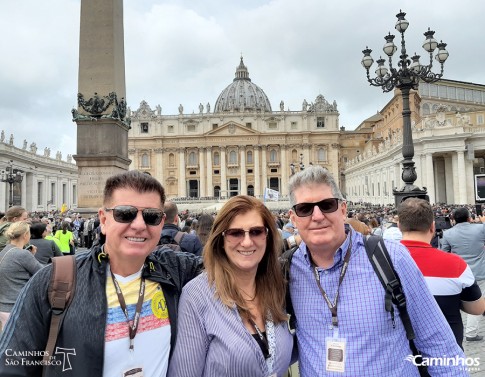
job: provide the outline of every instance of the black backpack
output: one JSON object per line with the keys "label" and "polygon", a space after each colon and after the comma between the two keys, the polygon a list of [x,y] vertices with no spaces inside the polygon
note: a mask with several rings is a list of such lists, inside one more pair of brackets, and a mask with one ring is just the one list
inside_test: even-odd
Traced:
{"label": "black backpack", "polygon": [[165,236],[166,237],[161,237],[159,244],[159,245],[163,245],[169,247],[173,250],[178,252],[182,252],[182,250],[179,244],[183,241],[182,240],[186,234],[185,232],[178,231],[173,239],[169,239]]}
{"label": "black backpack", "polygon": [[[394,305],[397,307],[406,332],[406,336],[409,341],[413,355],[420,355],[414,344],[415,334],[406,307],[406,301],[400,280],[394,268],[390,257],[382,237],[375,235],[364,236],[364,243],[368,258],[385,291],[385,309],[391,314],[391,318],[394,326]],[[300,246],[296,246],[283,253],[280,259],[287,284],[286,295],[286,307],[289,327],[292,332],[296,329],[296,320],[289,289],[290,268],[293,255]],[[421,376],[429,376],[425,366],[419,366],[418,368]],[[416,359],[419,364],[420,360]]]}

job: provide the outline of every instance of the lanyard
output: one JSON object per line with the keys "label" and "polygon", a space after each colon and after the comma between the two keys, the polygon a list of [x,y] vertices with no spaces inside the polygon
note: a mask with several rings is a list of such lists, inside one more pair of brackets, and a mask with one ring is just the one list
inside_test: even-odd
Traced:
{"label": "lanyard", "polygon": [[337,307],[339,294],[339,290],[342,282],[347,271],[348,264],[350,259],[352,242],[350,236],[347,252],[344,258],[344,262],[340,274],[339,281],[335,298],[334,303],[332,303],[330,299],[322,287],[320,281],[320,277],[318,272],[318,268],[313,261],[311,257],[310,259],[313,270],[314,276],[318,287],[330,310],[332,314],[332,327],[338,327]]}
{"label": "lanyard", "polygon": [[269,351],[269,347],[267,337],[263,335],[263,334],[253,319],[249,319],[249,322],[253,327],[257,333],[264,347],[262,348],[263,354],[266,359],[270,357],[271,355]]}
{"label": "lanyard", "polygon": [[136,335],[144,299],[145,287],[145,279],[141,278],[138,300],[132,326],[130,323],[127,307],[125,301],[121,288],[112,271],[110,271],[111,275],[116,291],[121,308],[126,318],[128,325],[129,334],[130,342],[130,346],[129,348],[132,352],[134,349],[134,339]]}

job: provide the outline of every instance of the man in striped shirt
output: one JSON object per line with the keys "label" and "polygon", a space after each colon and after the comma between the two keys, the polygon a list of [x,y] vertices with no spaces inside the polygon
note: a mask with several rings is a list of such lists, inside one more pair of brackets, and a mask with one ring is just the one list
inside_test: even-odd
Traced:
{"label": "man in striped shirt", "polygon": [[[413,356],[402,321],[396,307],[393,316],[385,310],[385,292],[368,258],[361,234],[345,226],[347,205],[331,174],[321,166],[313,166],[293,175],[289,183],[292,223],[296,225],[303,241],[293,255],[289,273],[289,287],[296,320],[300,373],[301,377],[326,376],[337,376],[410,377],[419,376],[417,365],[421,363]],[[416,336],[415,345],[422,352],[423,360],[427,362],[429,373],[434,376],[469,376],[464,353],[456,343],[452,332],[432,295],[426,285],[424,278],[404,246],[396,241],[384,241],[402,285],[406,298],[407,308]]]}
{"label": "man in striped shirt", "polygon": [[441,309],[455,336],[457,342],[462,348],[463,334],[463,326],[460,309],[470,314],[482,314],[485,310],[485,300],[470,268],[460,256],[433,248],[430,244],[435,232],[434,216],[431,205],[426,200],[415,198],[409,198],[398,207],[399,224],[403,237],[401,243],[407,247],[412,257],[425,277],[426,283]]}

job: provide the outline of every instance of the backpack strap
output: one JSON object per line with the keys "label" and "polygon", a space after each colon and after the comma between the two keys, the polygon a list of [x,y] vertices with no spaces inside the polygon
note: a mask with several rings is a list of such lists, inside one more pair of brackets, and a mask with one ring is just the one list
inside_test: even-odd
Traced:
{"label": "backpack strap", "polygon": [[181,245],[180,244],[186,233],[184,232],[178,231],[175,236],[173,240],[174,240],[177,245]]}
{"label": "backpack strap", "polygon": [[385,290],[385,307],[386,311],[390,312],[393,325],[395,328],[394,315],[394,309],[393,304],[397,306],[402,321],[406,332],[407,339],[411,340],[415,339],[415,334],[406,307],[406,301],[400,280],[395,271],[389,254],[382,237],[374,235],[368,235],[363,238],[365,247],[369,260]]}
{"label": "backpack strap", "polygon": [[46,363],[49,359],[49,357],[53,355],[55,346],[64,315],[70,304],[75,293],[76,279],[76,268],[75,255],[69,256],[52,257],[52,268],[51,277],[48,289],[48,296],[51,307],[51,322],[44,360]]}
{"label": "backpack strap", "polygon": [[288,317],[288,322],[289,330],[293,332],[296,327],[296,318],[294,313],[294,309],[292,303],[289,286],[291,262],[294,254],[299,247],[300,246],[296,246],[292,248],[285,251],[280,257],[280,262],[286,284],[286,293],[285,297],[286,303],[286,310]]}

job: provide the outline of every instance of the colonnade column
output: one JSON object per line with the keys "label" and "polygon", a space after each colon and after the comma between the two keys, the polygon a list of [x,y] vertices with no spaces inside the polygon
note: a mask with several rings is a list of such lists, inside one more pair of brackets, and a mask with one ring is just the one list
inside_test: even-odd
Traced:
{"label": "colonnade column", "polygon": [[400,162],[398,162],[395,166],[395,180],[393,190],[395,186],[398,190],[402,188],[403,183],[401,179],[402,170],[402,166]]}
{"label": "colonnade column", "polygon": [[[262,154],[261,159],[262,175],[262,179],[263,190],[267,189],[268,184],[267,173],[267,146],[262,145],[261,148]],[[260,192],[260,195],[264,195],[264,192]]]}
{"label": "colonnade column", "polygon": [[457,151],[457,164],[458,188],[458,201],[454,203],[457,204],[465,204],[467,203],[466,198],[466,169],[464,155],[464,151]]}
{"label": "colonnade column", "polygon": [[240,166],[241,178],[240,185],[241,185],[240,189],[240,193],[243,195],[247,195],[247,181],[246,160],[246,150],[245,146],[241,146],[239,147],[240,155]]}
{"label": "colonnade column", "polygon": [[206,184],[205,163],[205,148],[200,146],[199,151],[199,196],[201,197],[205,197],[207,196],[206,191]]}
{"label": "colonnade column", "polygon": [[261,175],[260,168],[260,146],[255,144],[254,149],[254,170],[255,184],[254,193],[255,197],[259,197],[261,194],[261,186],[260,173]]}
{"label": "colonnade column", "polygon": [[187,196],[186,189],[186,174],[185,153],[185,148],[181,148],[178,150],[179,154],[179,171],[178,192],[178,196],[181,197],[185,197]]}
{"label": "colonnade column", "polygon": [[207,147],[206,150],[207,164],[206,168],[207,184],[207,195],[210,196],[214,196],[213,183],[213,179],[212,158],[212,151],[211,147]]}
{"label": "colonnade column", "polygon": [[429,198],[431,204],[434,204],[436,200],[435,193],[434,171],[433,162],[433,157],[432,153],[427,153],[426,156],[426,177],[427,181],[426,183],[427,191]]}
{"label": "colonnade column", "polygon": [[475,203],[474,173],[473,168],[473,160],[469,160],[468,158],[465,158],[465,171],[466,169],[465,175],[467,184],[466,199],[465,203]]}
{"label": "colonnade column", "polygon": [[229,197],[227,190],[227,179],[226,152],[226,147],[221,147],[220,149],[221,173],[221,196],[223,196],[227,198]]}
{"label": "colonnade column", "polygon": [[281,185],[280,192],[281,190],[281,195],[284,196],[288,195],[288,179],[289,181],[288,173],[289,165],[287,162],[287,152],[286,154],[287,147],[286,145],[282,145],[280,146],[281,150]]}
{"label": "colonnade column", "polygon": [[164,176],[164,167],[163,163],[164,159],[163,160],[164,155],[164,151],[162,148],[158,148],[154,150],[155,152],[155,166],[152,165],[152,168],[154,168],[155,175],[163,186],[165,187]]}

